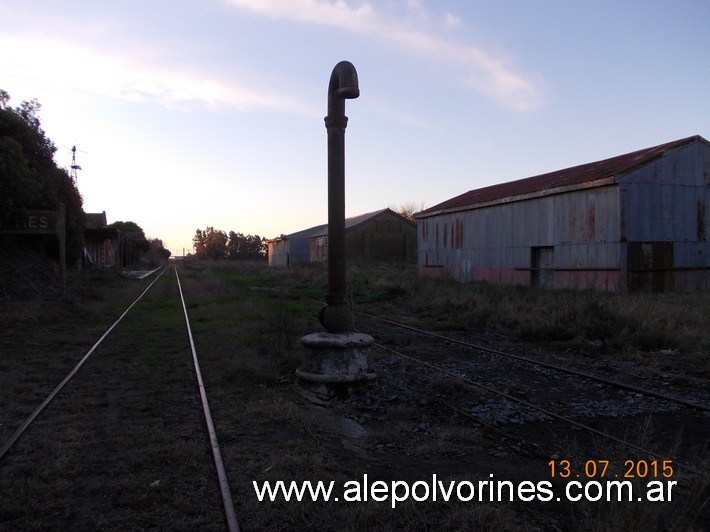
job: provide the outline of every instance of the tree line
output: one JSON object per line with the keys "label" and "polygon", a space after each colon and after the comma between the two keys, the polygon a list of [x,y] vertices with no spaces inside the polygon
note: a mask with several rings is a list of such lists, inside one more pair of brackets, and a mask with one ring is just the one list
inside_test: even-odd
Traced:
{"label": "tree line", "polygon": [[[39,114],[42,105],[35,99],[24,101],[16,107],[10,106],[10,94],[0,88],[0,226],[12,226],[13,222],[27,210],[56,210],[59,203],[65,204],[66,258],[68,263],[77,263],[82,257],[86,216],[83,210],[83,200],[76,185],[66,169],[59,167],[54,160],[57,148],[42,129]],[[171,252],[165,250],[161,239],[148,239],[141,228],[133,222],[118,221],[107,226],[120,230],[123,235],[120,243],[123,260],[136,261],[149,252],[150,259],[155,261],[169,257]],[[57,251],[54,237],[33,236],[29,238],[23,235],[3,235],[0,239],[4,250],[12,243],[40,243],[51,256]]]}
{"label": "tree line", "polygon": [[[6,91],[0,89],[0,214],[3,218],[0,222],[8,224],[25,210],[34,209],[56,210],[59,203],[65,204],[67,261],[75,260],[80,256],[82,248],[84,217],[81,196],[70,176],[66,170],[57,166],[53,158],[57,149],[42,129],[38,115],[41,106],[37,100],[23,101],[18,107],[13,107],[9,104],[10,96]],[[52,241],[50,246],[50,238],[44,238],[47,243],[47,250],[56,247]]]}
{"label": "tree line", "polygon": [[171,256],[171,252],[164,248],[163,240],[156,238],[152,238],[146,237],[144,230],[137,224],[131,221],[117,221],[108,225],[108,228],[114,228],[120,231],[119,244],[119,249],[121,260],[120,266],[125,267],[129,267],[142,259],[152,265],[160,264]]}
{"label": "tree line", "polygon": [[227,233],[209,226],[205,230],[197,229],[193,239],[193,243],[195,251],[195,257],[201,260],[262,260],[266,258],[267,254],[266,240],[258,235],[246,235],[240,232],[236,234],[233,230]]}

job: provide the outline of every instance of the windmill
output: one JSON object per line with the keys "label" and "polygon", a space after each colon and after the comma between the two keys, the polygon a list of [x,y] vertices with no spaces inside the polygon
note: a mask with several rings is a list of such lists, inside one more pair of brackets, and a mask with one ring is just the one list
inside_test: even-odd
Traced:
{"label": "windmill", "polygon": [[72,160],[70,168],[71,169],[70,176],[75,187],[77,183],[77,170],[82,170],[81,166],[76,163],[76,152],[77,150],[76,145],[73,145],[71,149],[72,153]]}

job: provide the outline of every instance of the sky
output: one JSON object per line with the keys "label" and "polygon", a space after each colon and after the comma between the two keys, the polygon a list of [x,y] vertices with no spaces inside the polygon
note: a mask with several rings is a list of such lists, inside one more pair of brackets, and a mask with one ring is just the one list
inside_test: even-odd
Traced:
{"label": "sky", "polygon": [[195,230],[210,227],[271,238],[327,222],[327,86],[335,64],[348,59],[359,73],[360,98],[346,101],[346,216],[409,204],[427,208],[470,190],[590,162],[694,135],[710,139],[710,0],[91,0],[0,0],[0,88],[10,93],[12,106],[36,97],[43,129],[57,147],[56,164],[68,169],[76,145],[77,181],[86,212],[106,212],[108,221],[134,221],[175,255],[191,251]]}

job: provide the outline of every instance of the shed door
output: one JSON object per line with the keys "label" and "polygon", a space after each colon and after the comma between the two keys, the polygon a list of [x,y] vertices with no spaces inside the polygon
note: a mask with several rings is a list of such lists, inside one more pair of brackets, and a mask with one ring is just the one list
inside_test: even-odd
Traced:
{"label": "shed door", "polygon": [[532,285],[545,288],[553,288],[554,247],[550,246],[544,247],[536,247],[532,248]]}
{"label": "shed door", "polygon": [[628,242],[628,274],[630,291],[642,291],[665,292],[673,290],[673,242]]}

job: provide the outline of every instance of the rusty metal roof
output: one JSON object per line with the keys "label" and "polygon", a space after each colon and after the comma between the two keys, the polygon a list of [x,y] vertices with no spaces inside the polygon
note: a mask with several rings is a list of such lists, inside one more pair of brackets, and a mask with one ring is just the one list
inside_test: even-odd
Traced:
{"label": "rusty metal roof", "polygon": [[101,229],[107,227],[107,221],[106,212],[104,211],[100,213],[85,213],[85,229]]}
{"label": "rusty metal roof", "polygon": [[469,191],[418,213],[416,218],[431,216],[446,211],[459,210],[480,204],[517,196],[548,191],[564,187],[587,186],[593,185],[595,181],[612,180],[673,150],[699,140],[708,142],[697,135],[599,161],[576,166],[548,173]]}
{"label": "rusty metal roof", "polygon": [[[365,223],[389,211],[390,211],[389,207],[375,211],[351,217],[345,219],[345,229],[346,231]],[[318,230],[309,235],[310,238],[324,236],[328,236],[328,224],[319,227]]]}
{"label": "rusty metal roof", "polygon": [[[413,222],[408,220],[399,214],[388,208],[384,208],[379,210],[351,217],[345,219],[345,227],[346,231],[359,226],[378,217],[383,214],[388,212],[400,218],[404,221],[414,226]],[[326,223],[293,233],[268,240],[266,242],[275,242],[281,240],[303,238],[312,238],[326,236],[328,235],[328,224]]]}

